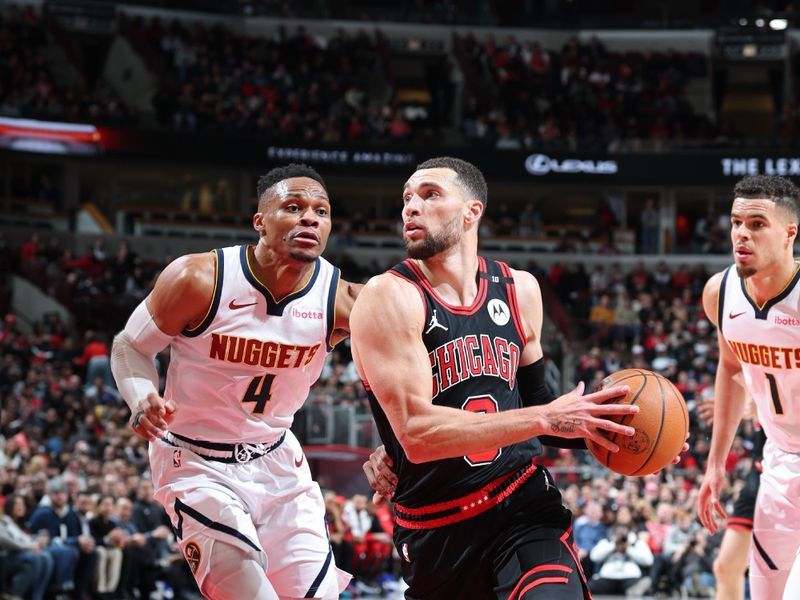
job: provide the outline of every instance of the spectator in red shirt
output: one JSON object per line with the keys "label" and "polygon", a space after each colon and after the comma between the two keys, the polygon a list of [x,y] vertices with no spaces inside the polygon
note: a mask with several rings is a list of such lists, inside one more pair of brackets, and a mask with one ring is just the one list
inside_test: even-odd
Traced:
{"label": "spectator in red shirt", "polygon": [[87,386],[99,377],[102,378],[106,385],[110,387],[115,387],[114,381],[111,373],[109,359],[109,351],[108,347],[99,334],[89,329],[85,335],[85,346],[82,355],[74,361],[77,366],[86,366],[86,373],[84,381]]}

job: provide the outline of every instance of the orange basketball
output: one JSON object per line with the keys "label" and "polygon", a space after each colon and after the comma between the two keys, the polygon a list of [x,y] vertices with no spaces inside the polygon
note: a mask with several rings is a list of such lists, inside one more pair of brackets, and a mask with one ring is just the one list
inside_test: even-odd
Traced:
{"label": "orange basketball", "polygon": [[631,389],[626,397],[612,399],[607,402],[635,404],[641,408],[638,414],[612,418],[617,422],[633,427],[637,432],[631,437],[611,433],[609,438],[621,448],[616,454],[588,440],[586,445],[596,459],[611,470],[624,475],[641,476],[655,472],[667,466],[682,449],[688,431],[689,419],[685,402],[681,394],[670,381],[655,372],[639,369],[627,369],[611,374],[603,380],[598,388],[602,389],[616,385],[626,385]]}

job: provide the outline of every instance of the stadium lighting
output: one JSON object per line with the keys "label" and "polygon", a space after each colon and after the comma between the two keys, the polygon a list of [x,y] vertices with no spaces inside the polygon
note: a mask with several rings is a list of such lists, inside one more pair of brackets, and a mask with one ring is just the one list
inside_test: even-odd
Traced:
{"label": "stadium lighting", "polygon": [[755,25],[760,28],[760,27],[764,27],[765,23],[765,20],[761,18],[759,18],[755,20]]}
{"label": "stadium lighting", "polygon": [[788,19],[783,19],[778,18],[769,20],[769,25],[771,29],[779,31],[784,30],[788,27]]}
{"label": "stadium lighting", "polygon": [[745,18],[740,18],[739,21],[739,25],[743,27],[747,26],[748,24],[748,20]]}

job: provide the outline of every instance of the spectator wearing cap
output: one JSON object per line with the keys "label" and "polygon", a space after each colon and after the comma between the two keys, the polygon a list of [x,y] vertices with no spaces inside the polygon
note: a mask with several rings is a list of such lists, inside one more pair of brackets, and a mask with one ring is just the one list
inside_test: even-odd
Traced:
{"label": "spectator wearing cap", "polygon": [[83,523],[68,501],[67,487],[61,477],[50,480],[47,487],[47,494],[50,502],[49,506],[41,505],[34,511],[29,522],[29,530],[36,532],[46,531],[50,540],[50,546],[63,549],[57,553],[56,564],[57,584],[61,587],[73,587],[81,599],[90,597],[96,559],[94,552],[94,541],[91,536],[83,534]]}

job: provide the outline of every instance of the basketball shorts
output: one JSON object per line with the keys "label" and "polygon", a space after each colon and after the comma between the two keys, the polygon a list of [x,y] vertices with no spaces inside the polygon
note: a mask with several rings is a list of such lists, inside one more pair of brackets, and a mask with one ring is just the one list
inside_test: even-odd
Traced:
{"label": "basketball shorts", "polygon": [[[414,525],[402,526],[399,519],[394,531],[394,542],[400,557],[404,578],[409,585],[405,598],[416,600],[488,599],[509,600],[534,599],[573,600],[590,597],[571,534],[571,513],[562,505],[561,496],[545,468],[533,465],[534,473],[496,506],[471,518],[428,528],[425,515],[442,523],[442,517],[426,508],[411,509],[417,516]],[[444,507],[436,504],[437,512]]]}
{"label": "basketball shorts", "polygon": [[[777,447],[768,439],[764,449],[763,467],[754,518],[753,541],[750,562],[750,578],[753,598],[782,598],[784,585],[800,548],[800,454],[787,453]],[[800,597],[800,589],[796,595],[791,597]]]}
{"label": "basketball shorts", "polygon": [[335,567],[327,533],[324,504],[319,486],[313,481],[301,447],[291,431],[287,431],[283,442],[262,456],[248,460],[246,454],[240,457],[243,462],[224,463],[205,458],[197,452],[161,440],[151,443],[149,453],[156,498],[168,512],[184,555],[200,587],[209,575],[209,559],[215,544],[223,543],[235,546],[261,563],[272,586],[280,597],[333,597],[346,586],[351,576]]}
{"label": "basketball shorts", "polygon": [[[752,531],[755,508],[761,475],[760,469],[754,463],[745,478],[745,484],[741,489],[734,503],[733,513],[729,518],[727,524],[729,528]],[[761,462],[759,460],[757,465],[760,467]]]}

